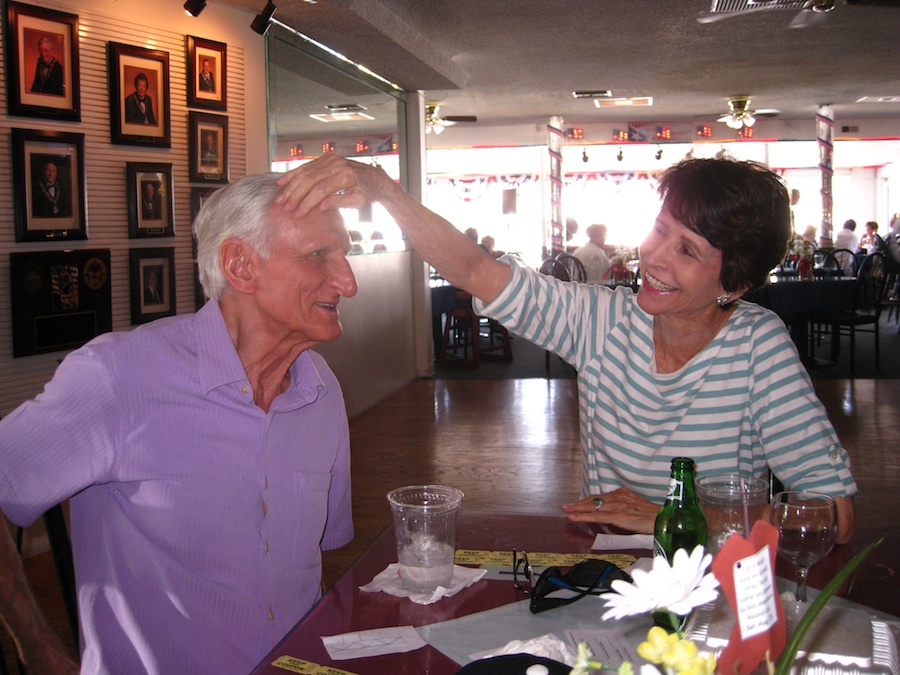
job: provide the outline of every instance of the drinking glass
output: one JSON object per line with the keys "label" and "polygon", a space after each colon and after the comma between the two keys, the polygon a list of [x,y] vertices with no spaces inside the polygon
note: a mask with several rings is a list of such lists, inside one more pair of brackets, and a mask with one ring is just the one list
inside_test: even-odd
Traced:
{"label": "drinking glass", "polygon": [[809,568],[828,554],[834,545],[836,536],[836,511],[834,499],[828,495],[811,491],[784,491],[775,495],[772,501],[771,522],[779,531],[778,554],[793,565],[797,576],[796,597],[797,601],[806,602],[807,579]]}

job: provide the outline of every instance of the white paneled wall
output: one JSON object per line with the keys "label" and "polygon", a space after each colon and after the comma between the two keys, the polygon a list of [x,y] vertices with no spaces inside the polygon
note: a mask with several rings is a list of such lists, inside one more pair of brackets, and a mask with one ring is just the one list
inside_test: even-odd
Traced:
{"label": "white paneled wall", "polygon": [[[182,313],[194,311],[194,285],[191,255],[191,185],[188,179],[188,109],[186,105],[185,33],[156,27],[152,24],[181,28],[185,23],[181,16],[168,23],[161,13],[180,10],[180,3],[130,3],[128,12],[121,9],[124,2],[106,12],[100,3],[81,3],[77,6],[43,1],[40,6],[80,16],[81,122],[66,122],[6,115],[5,62],[0,64],[0,256],[0,417],[6,414],[24,400],[38,394],[66,352],[13,358],[9,260],[9,252],[45,251],[95,248],[110,249],[113,330],[130,330],[129,249],[143,247],[175,247],[177,312]],[[61,131],[85,134],[88,239],[83,241],[51,242],[15,242],[10,137],[11,128]],[[110,140],[107,65],[107,45],[109,41],[169,52],[170,72],[171,148],[150,148],[112,144]],[[157,162],[173,164],[174,212],[175,236],[129,240],[126,179],[126,162]],[[264,72],[245,73],[245,46],[229,40],[235,29],[233,25],[218,30],[214,21],[189,24],[194,36],[227,43],[227,114],[229,121],[229,160],[231,181],[248,173],[247,105],[245,98],[249,78],[264,78]],[[206,10],[214,20],[218,10]],[[251,107],[256,110],[265,103],[256,102]],[[249,37],[260,39],[246,28]],[[260,137],[251,130],[251,139]],[[141,17],[151,11],[153,17]]]}

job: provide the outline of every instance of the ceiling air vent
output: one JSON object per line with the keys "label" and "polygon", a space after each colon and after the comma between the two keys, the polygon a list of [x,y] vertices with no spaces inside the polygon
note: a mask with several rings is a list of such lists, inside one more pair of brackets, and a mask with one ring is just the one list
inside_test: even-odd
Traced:
{"label": "ceiling air vent", "polygon": [[712,0],[710,13],[724,13],[758,11],[769,10],[801,10],[806,8],[810,4],[810,0]]}

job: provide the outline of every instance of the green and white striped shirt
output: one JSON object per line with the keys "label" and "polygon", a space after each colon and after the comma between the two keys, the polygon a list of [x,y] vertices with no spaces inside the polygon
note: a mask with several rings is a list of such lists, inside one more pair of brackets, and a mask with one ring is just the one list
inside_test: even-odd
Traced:
{"label": "green and white striped shirt", "polygon": [[489,305],[476,301],[476,313],[497,319],[513,332],[559,355],[578,370],[583,494],[596,494],[626,487],[656,503],[664,501],[672,457],[691,456],[697,464],[697,475],[735,473],[766,478],[768,466],[787,488],[819,490],[838,497],[856,494],[848,453],[842,447],[781,320],[774,313],[741,300],[718,336],[677,373],[656,373],[652,336],[653,317],[640,309],[631,289],[566,283],[526,268],[513,259],[506,258],[514,273],[501,295]]}

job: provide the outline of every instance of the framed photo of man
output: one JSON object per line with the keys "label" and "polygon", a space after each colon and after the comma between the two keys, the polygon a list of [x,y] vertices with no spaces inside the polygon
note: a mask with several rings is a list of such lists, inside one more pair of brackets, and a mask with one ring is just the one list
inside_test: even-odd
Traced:
{"label": "framed photo of man", "polygon": [[191,182],[228,183],[228,116],[190,111],[189,116],[189,174]]}
{"label": "framed photo of man", "polygon": [[162,317],[175,315],[176,311],[175,276],[175,260],[174,247],[166,248],[141,248],[131,249],[129,253],[130,267],[131,325],[139,325]]}
{"label": "framed photo of man", "polygon": [[8,1],[5,41],[6,57],[7,108],[10,115],[15,115],[73,121],[80,121],[79,18],[75,15]]}
{"label": "framed photo of man", "polygon": [[186,36],[187,88],[187,106],[224,111],[227,110],[227,44],[208,40],[192,36]]}
{"label": "framed photo of man", "polygon": [[110,42],[108,48],[109,91],[111,142],[117,144],[163,147],[171,147],[169,53],[162,51],[148,49]]}
{"label": "framed photo of man", "polygon": [[87,240],[87,219],[85,205],[84,134],[13,128],[11,133],[13,161],[13,197],[16,241]]}
{"label": "framed photo of man", "polygon": [[130,238],[139,238],[169,236],[174,236],[174,198],[173,194],[172,163],[141,163],[129,162],[126,166],[126,176]]}

